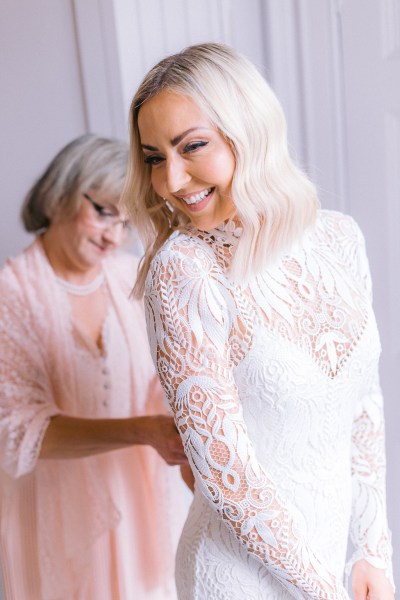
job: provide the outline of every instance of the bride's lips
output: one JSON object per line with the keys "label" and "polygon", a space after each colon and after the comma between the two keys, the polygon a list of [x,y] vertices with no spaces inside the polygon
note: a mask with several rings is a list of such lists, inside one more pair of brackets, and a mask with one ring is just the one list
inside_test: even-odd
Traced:
{"label": "bride's lips", "polygon": [[197,203],[193,204],[189,204],[184,201],[180,196],[179,199],[191,212],[198,212],[202,210],[206,207],[213,197],[216,188],[212,188],[212,190],[204,199]]}

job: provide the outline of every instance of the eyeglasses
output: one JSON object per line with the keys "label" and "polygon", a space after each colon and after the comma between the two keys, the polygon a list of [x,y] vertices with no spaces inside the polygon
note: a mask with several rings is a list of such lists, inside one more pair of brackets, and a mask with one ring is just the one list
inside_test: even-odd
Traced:
{"label": "eyeglasses", "polygon": [[93,223],[98,227],[104,229],[114,227],[117,225],[121,225],[123,229],[128,231],[131,226],[129,220],[125,219],[121,219],[108,207],[97,203],[86,193],[82,193],[83,197],[90,203],[93,209]]}

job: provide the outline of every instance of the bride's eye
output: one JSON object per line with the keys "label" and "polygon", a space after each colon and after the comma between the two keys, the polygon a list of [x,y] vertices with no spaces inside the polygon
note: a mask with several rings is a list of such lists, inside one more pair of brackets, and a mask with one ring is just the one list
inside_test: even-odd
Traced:
{"label": "bride's eye", "polygon": [[186,145],[183,150],[184,153],[189,153],[195,151],[200,148],[205,146],[209,143],[205,141],[194,141],[196,142],[192,142]]}
{"label": "bride's eye", "polygon": [[144,161],[146,164],[155,165],[156,165],[163,161],[163,159],[161,156],[155,155],[149,155],[151,156],[146,156],[144,157]]}

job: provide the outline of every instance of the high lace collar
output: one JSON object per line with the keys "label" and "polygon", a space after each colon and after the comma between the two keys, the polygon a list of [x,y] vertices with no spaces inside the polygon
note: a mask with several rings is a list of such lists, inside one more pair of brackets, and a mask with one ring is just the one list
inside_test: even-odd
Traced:
{"label": "high lace collar", "polygon": [[227,244],[236,245],[242,234],[243,228],[237,216],[235,216],[226,220],[214,228],[209,230],[203,230],[199,229],[193,225],[189,225],[189,230],[204,239],[207,238],[211,238],[223,245]]}
{"label": "high lace collar", "polygon": [[228,219],[212,230],[212,232],[216,231],[221,233],[225,236],[227,234],[239,239],[242,234],[243,228],[237,216],[232,218]]}

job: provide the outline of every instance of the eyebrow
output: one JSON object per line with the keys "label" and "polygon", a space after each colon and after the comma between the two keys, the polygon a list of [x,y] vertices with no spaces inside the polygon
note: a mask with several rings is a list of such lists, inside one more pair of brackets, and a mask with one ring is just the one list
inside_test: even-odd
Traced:
{"label": "eyebrow", "polygon": [[[177,136],[170,140],[171,146],[175,146],[180,143],[180,142],[185,136],[194,131],[202,129],[208,129],[205,127],[194,127],[187,130],[186,130]],[[141,144],[142,148],[145,149],[152,151],[157,151],[160,150],[156,147],[144,144]]]}

